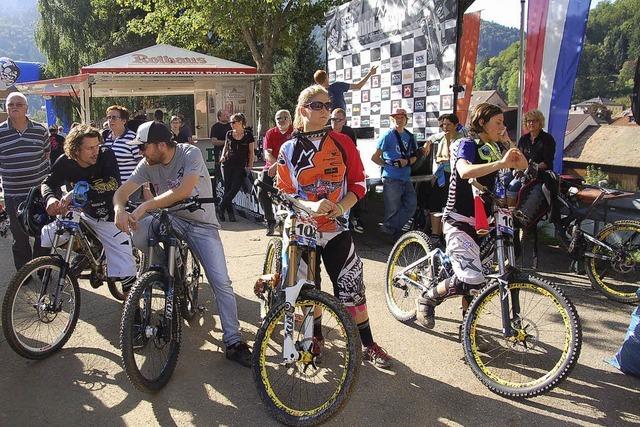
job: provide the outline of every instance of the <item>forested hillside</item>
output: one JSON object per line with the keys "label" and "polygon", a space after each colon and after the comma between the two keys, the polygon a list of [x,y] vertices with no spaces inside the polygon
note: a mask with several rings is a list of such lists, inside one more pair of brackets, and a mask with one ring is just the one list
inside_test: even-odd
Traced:
{"label": "forested hillside", "polygon": [[36,0],[2,0],[0,8],[0,21],[4,22],[0,27],[0,56],[4,56],[16,60],[43,62],[44,58],[37,48],[35,41],[34,31],[38,16],[36,9]]}
{"label": "forested hillside", "polygon": [[[583,52],[574,89],[573,101],[577,102],[598,96],[617,99],[629,106],[628,98],[632,90],[635,65],[640,53],[640,0],[618,0],[611,3],[602,2],[590,12]],[[497,89],[511,105],[517,100],[518,42],[514,42],[497,56],[489,57],[478,64],[474,88],[478,90]]]}
{"label": "forested hillside", "polygon": [[488,58],[496,56],[501,52],[519,39],[519,30],[516,28],[511,28],[493,22],[481,20],[480,37],[478,49],[477,62],[480,63]]}

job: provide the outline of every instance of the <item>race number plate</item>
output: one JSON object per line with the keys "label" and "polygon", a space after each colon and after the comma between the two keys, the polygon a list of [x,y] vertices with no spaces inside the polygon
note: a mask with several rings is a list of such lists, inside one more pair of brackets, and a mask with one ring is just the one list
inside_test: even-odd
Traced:
{"label": "race number plate", "polygon": [[514,235],[513,217],[511,212],[509,209],[501,208],[498,210],[497,221],[497,226],[499,231],[505,234]]}
{"label": "race number plate", "polygon": [[293,235],[294,239],[299,245],[306,246],[315,246],[316,241],[317,237],[317,228],[314,220],[310,219],[308,221],[302,218],[298,218],[295,225],[295,229],[293,231]]}
{"label": "race number plate", "polygon": [[81,215],[81,210],[72,208],[65,214],[60,216],[60,221],[66,226],[75,228],[79,227]]}

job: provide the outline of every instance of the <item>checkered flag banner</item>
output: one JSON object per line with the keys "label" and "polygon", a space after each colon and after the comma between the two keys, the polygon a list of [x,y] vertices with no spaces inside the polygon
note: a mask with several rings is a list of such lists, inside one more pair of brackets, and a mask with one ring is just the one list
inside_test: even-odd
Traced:
{"label": "checkered flag banner", "polygon": [[453,111],[454,99],[452,88],[454,80],[457,33],[457,0],[354,0],[333,10],[328,18],[326,30],[328,69],[330,82],[339,81],[354,83],[366,74],[372,66],[378,66],[378,71],[361,90],[346,93],[347,116],[352,127],[373,127],[376,138],[390,126],[389,115],[395,108],[403,108],[410,112],[408,127],[415,135],[417,140],[421,140],[438,131],[437,116]]}

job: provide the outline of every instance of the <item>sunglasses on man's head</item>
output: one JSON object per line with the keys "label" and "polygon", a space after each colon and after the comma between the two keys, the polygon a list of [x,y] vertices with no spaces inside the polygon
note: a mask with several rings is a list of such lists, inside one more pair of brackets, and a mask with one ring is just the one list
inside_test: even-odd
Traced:
{"label": "sunglasses on man's head", "polygon": [[332,106],[333,108],[332,102],[326,102],[324,103],[319,101],[315,101],[303,105],[303,106],[312,109],[310,110],[318,111],[322,110],[324,108],[328,111],[332,111]]}

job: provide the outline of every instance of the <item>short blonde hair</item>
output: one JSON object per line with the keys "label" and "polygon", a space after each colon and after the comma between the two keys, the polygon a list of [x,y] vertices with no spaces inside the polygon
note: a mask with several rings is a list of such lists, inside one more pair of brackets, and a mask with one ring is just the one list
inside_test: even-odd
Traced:
{"label": "short blonde hair", "polygon": [[325,83],[328,79],[328,76],[325,70],[317,70],[314,74],[314,80],[316,84],[321,85]]}
{"label": "short blonde hair", "polygon": [[536,109],[526,112],[523,116],[523,122],[525,122],[525,125],[528,120],[535,120],[539,122],[542,128],[543,127],[545,126],[545,118],[543,114],[540,110]]}
{"label": "short blonde hair", "polygon": [[302,115],[300,111],[302,107],[310,101],[315,96],[320,94],[324,94],[328,96],[328,92],[323,86],[319,85],[313,85],[306,88],[300,93],[295,111],[293,125],[295,129],[302,130],[304,126],[303,119]]}

